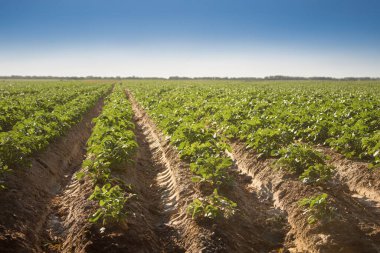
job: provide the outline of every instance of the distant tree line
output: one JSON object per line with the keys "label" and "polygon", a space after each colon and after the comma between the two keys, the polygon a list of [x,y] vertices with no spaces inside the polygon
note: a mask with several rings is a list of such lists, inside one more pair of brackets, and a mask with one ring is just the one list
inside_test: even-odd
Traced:
{"label": "distant tree line", "polygon": [[103,79],[113,79],[117,80],[130,79],[165,79],[167,78],[153,77],[137,77],[133,76],[125,77],[116,76],[112,77],[92,76],[79,77],[77,76],[30,76],[16,75],[12,75],[10,76],[0,76],[0,79],[55,79],[74,80],[84,80]]}
{"label": "distant tree line", "polygon": [[346,80],[350,81],[361,80],[380,80],[380,77],[375,78],[369,77],[347,77],[343,78],[323,77],[308,77],[286,76],[280,75],[268,76],[263,78],[253,77],[194,77],[190,77],[172,76],[168,78],[156,77],[143,77],[129,76],[125,77],[117,76],[112,77],[92,76],[79,77],[77,76],[30,76],[14,75],[9,76],[0,76],[0,79],[51,79],[74,80],[84,80],[101,79],[121,80],[132,79],[146,79],[169,80],[240,80],[244,81],[267,80]]}
{"label": "distant tree line", "polygon": [[367,77],[347,77],[343,78],[323,77],[300,77],[290,76],[277,75],[273,76],[268,76],[263,78],[253,77],[193,77],[195,78],[186,77],[172,76],[167,79],[174,80],[249,80],[281,80],[380,80],[380,78],[379,77],[375,78]]}

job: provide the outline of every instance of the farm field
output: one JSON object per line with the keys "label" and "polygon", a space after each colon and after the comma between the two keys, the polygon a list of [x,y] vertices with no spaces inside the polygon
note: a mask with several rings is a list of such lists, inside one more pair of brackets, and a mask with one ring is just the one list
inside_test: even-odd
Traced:
{"label": "farm field", "polygon": [[380,252],[380,81],[263,81],[213,80],[160,80],[136,79],[132,80],[83,80],[73,81],[51,80],[0,80],[0,252],[292,252]]}

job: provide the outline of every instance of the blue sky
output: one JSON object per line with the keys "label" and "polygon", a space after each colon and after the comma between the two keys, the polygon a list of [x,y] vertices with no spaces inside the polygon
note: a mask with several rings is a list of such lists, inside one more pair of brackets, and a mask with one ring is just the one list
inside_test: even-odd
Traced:
{"label": "blue sky", "polygon": [[50,75],[159,76],[181,75],[186,76],[263,76],[276,74],[306,76],[380,76],[380,1],[372,0],[249,0],[163,0],[134,0],[0,0],[0,75],[22,74],[27,75]]}

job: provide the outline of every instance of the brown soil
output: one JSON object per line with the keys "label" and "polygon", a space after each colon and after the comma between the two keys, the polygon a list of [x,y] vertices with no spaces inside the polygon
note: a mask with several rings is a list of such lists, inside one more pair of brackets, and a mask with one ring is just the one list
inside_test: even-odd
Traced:
{"label": "brown soil", "polygon": [[243,174],[238,173],[236,166],[229,173],[232,180],[231,185],[221,189],[220,193],[236,203],[237,203],[238,212],[228,220],[219,220],[215,226],[216,233],[222,237],[226,245],[227,252],[276,252],[284,248],[284,244],[286,233],[289,229],[286,218],[286,214],[278,208],[276,208],[268,201],[259,198],[254,188],[250,187],[251,181],[251,177]]}
{"label": "brown soil", "polygon": [[[85,144],[90,135],[92,127],[91,120],[99,114],[104,100],[101,98],[94,108],[84,115],[82,121],[70,129],[66,135],[56,140],[44,151],[38,154],[31,160],[32,164],[30,168],[20,168],[14,169],[13,173],[9,174],[6,180],[7,184],[7,189],[2,192],[0,196],[0,205],[2,209],[0,216],[0,252],[42,252],[40,245],[46,243],[39,240],[44,227],[45,221],[49,220],[49,215],[52,211],[51,209],[54,198],[69,181],[72,175],[81,165],[85,151]],[[54,216],[50,218],[53,223],[57,223]]]}
{"label": "brown soil", "polygon": [[[233,151],[232,156],[234,157],[240,171],[252,177],[252,187],[257,189],[261,198],[272,200],[274,205],[284,211],[288,214],[288,221],[291,226],[291,229],[287,236],[287,240],[286,247],[292,252],[378,252],[380,249],[379,218],[377,210],[372,209],[356,200],[346,193],[339,186],[328,185],[322,188],[305,185],[293,176],[273,168],[273,159],[260,160],[254,152],[246,149],[243,144],[237,142],[232,144]],[[300,199],[321,193],[325,192],[329,194],[333,206],[337,208],[336,215],[332,221],[321,222],[311,225],[307,224],[307,217],[297,203]]]}
{"label": "brown soil", "polygon": [[337,179],[348,187],[350,191],[362,196],[361,198],[365,197],[370,201],[376,202],[376,203],[380,208],[380,170],[372,170],[368,168],[369,164],[364,162],[356,161],[348,159],[334,151],[329,148],[319,146],[317,149],[330,157],[329,163],[335,167],[336,171]]}

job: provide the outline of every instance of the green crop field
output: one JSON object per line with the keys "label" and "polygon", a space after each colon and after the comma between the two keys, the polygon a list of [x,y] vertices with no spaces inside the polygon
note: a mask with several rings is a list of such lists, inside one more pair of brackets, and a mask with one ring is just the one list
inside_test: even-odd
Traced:
{"label": "green crop field", "polygon": [[340,252],[380,252],[380,81],[315,80],[279,81],[129,79],[131,80],[21,80],[0,80],[0,202],[2,210],[0,217],[0,252],[26,252]]}

